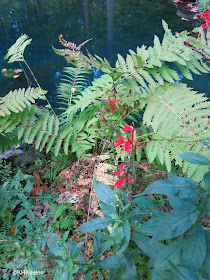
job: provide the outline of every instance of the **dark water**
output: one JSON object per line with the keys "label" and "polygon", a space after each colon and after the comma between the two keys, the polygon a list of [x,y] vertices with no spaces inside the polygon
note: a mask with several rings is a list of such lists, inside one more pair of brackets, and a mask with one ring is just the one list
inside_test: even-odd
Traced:
{"label": "dark water", "polygon": [[[59,83],[62,75],[62,69],[66,64],[65,60],[53,52],[51,45],[61,49],[61,46],[58,41],[58,37],[61,33],[66,40],[79,44],[90,38],[94,39],[86,45],[89,51],[93,54],[108,58],[113,65],[117,57],[117,52],[125,57],[129,49],[135,49],[143,44],[147,46],[151,45],[155,34],[161,38],[163,34],[161,20],[164,19],[169,25],[173,32],[185,30],[190,30],[197,24],[193,21],[186,22],[181,20],[177,13],[176,7],[168,1],[152,0],[109,0],[107,1],[77,0],[0,0],[0,58],[1,68],[20,68],[18,64],[8,64],[3,59],[8,49],[16,40],[22,34],[26,34],[33,39],[31,45],[26,48],[25,55],[26,60],[30,65],[42,88],[48,91],[48,99],[55,104],[56,92],[56,87]],[[9,90],[21,87],[27,87],[27,82],[24,77],[17,79],[9,79],[0,75],[0,96],[4,96]],[[181,80],[200,92],[205,92],[210,96],[210,74],[203,74],[202,76],[194,75],[194,81]],[[93,76],[100,75],[96,71]]]}

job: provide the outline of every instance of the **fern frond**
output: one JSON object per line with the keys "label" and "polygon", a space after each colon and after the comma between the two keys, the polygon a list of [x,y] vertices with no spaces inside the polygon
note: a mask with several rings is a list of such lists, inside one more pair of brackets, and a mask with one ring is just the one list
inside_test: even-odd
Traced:
{"label": "fern frond", "polygon": [[73,97],[74,106],[73,104],[66,112],[68,114],[76,113],[79,109],[82,111],[86,108],[91,104],[93,103],[95,105],[99,104],[104,98],[108,96],[113,87],[113,81],[112,77],[108,74],[101,76],[101,78],[97,79],[96,79],[92,82],[92,86],[90,86],[83,91],[80,96]]}
{"label": "fern frond", "polygon": [[24,34],[25,35],[21,35],[16,41],[15,44],[12,45],[9,49],[4,59],[9,59],[8,63],[9,63],[18,62],[16,61],[22,62],[23,60],[23,55],[26,47],[31,43],[32,39],[29,39],[28,35]]}
{"label": "fern frond", "polygon": [[60,109],[65,111],[71,104],[73,100],[73,97],[79,95],[81,92],[87,85],[89,71],[80,67],[65,67],[63,71],[64,71],[65,75],[63,76],[62,81],[58,87],[58,100],[62,107]]}
{"label": "fern frond", "polygon": [[36,99],[43,99],[45,95],[47,92],[43,90],[40,88],[30,88],[30,87],[26,89],[25,88],[12,91],[10,91],[7,95],[2,98],[1,97],[2,102],[0,105],[0,113],[1,117],[3,117],[7,115],[10,115],[12,111],[13,112],[17,113],[24,110],[23,109],[28,105],[30,105],[35,102]]}
{"label": "fern frond", "polygon": [[[151,162],[156,158],[160,159],[161,164],[165,164],[169,172],[171,168],[171,162],[174,158],[177,164],[182,165],[182,161],[177,155],[191,151],[208,156],[206,149],[202,146],[201,137],[208,140],[210,137],[209,119],[210,111],[210,103],[204,95],[194,92],[184,84],[167,84],[157,87],[153,93],[150,93],[145,102],[146,106],[143,116],[143,123],[153,128],[154,134],[145,149],[149,162]],[[195,167],[189,164],[185,164],[185,169],[190,177],[196,179],[201,179],[206,169],[204,168],[198,171]]]}

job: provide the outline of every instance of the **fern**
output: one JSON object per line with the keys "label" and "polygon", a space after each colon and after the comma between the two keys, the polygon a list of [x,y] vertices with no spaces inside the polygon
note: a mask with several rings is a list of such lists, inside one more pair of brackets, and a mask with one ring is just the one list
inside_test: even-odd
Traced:
{"label": "fern", "polygon": [[[147,144],[146,149],[146,153],[150,163],[156,158],[160,159],[161,164],[165,164],[169,172],[171,169],[171,162],[174,158],[178,164],[183,165],[178,155],[189,151],[198,152],[208,156],[207,151],[202,145],[201,138],[206,139],[210,139],[210,133],[208,116],[210,115],[210,103],[206,100],[209,100],[201,94],[194,92],[184,84],[167,84],[157,87],[155,91],[149,94],[143,101],[145,105],[145,110],[143,116],[143,123],[153,128],[154,133],[151,139]],[[194,179],[202,179],[203,174],[208,170],[204,168],[202,172],[199,168],[195,168],[186,163],[183,170],[188,172],[188,176]]]}
{"label": "fern", "polygon": [[19,61],[20,62],[24,61],[23,55],[26,47],[31,43],[31,39],[25,34],[24,34],[16,40],[16,43],[12,45],[9,49],[7,55],[3,58],[6,59],[10,58],[9,59],[8,63],[11,63]]}
{"label": "fern", "polygon": [[1,99],[0,110],[0,114],[3,118],[6,115],[10,115],[12,111],[13,112],[18,113],[24,109],[27,105],[31,105],[31,103],[35,103],[35,99],[43,99],[43,98],[46,93],[46,91],[45,91],[40,88],[30,88],[30,87],[26,89],[20,89],[12,91],[11,91],[5,96]]}
{"label": "fern", "polygon": [[[153,128],[153,133],[145,139],[147,143],[145,150],[149,161],[158,160],[170,170],[172,160],[181,166],[182,164],[178,154],[191,150],[202,154],[206,153],[200,142],[202,136],[205,140],[209,138],[209,126],[208,122],[209,110],[209,103],[204,96],[196,93],[182,84],[173,84],[179,80],[180,70],[187,79],[192,79],[192,73],[199,74],[210,72],[207,60],[210,54],[208,43],[210,35],[209,29],[206,33],[199,29],[201,36],[198,40],[194,38],[186,31],[173,35],[167,25],[163,20],[164,36],[162,41],[155,35],[153,47],[137,47],[136,52],[130,50],[125,60],[120,54],[113,69],[107,60],[90,54],[85,55],[80,51],[81,45],[77,46],[60,38],[62,45],[68,48],[61,50],[53,49],[58,54],[64,56],[66,60],[75,66],[64,68],[65,76],[59,87],[59,98],[63,112],[58,118],[47,111],[43,112],[32,104],[35,98],[42,98],[46,93],[39,88],[35,90],[32,97],[32,89],[16,91],[7,96],[0,103],[0,137],[7,139],[16,133],[19,141],[24,140],[28,143],[35,143],[35,147],[40,150],[46,149],[48,153],[53,146],[56,156],[62,148],[67,155],[69,149],[80,157],[85,157],[94,145],[96,138],[96,124],[100,122],[100,111],[104,98],[115,97],[120,100],[122,120],[117,124],[120,125],[128,117],[133,120],[131,113],[142,111],[144,123]],[[23,35],[9,50],[6,58],[10,58],[10,62],[20,60],[26,46],[30,42],[27,36]],[[92,85],[84,89],[88,70],[95,67],[107,74],[93,81]],[[200,170],[184,163],[184,170],[192,177],[198,179],[202,177]],[[188,41],[191,45],[186,45],[184,41]],[[198,28],[193,31],[198,33]]]}
{"label": "fern", "polygon": [[63,75],[63,77],[62,81],[58,87],[58,98],[59,102],[61,105],[60,109],[64,111],[65,112],[72,103],[75,96],[78,96],[85,87],[87,87],[87,80],[88,82],[87,76],[88,78],[89,71],[80,67],[65,67],[63,71],[64,71],[65,75]]}

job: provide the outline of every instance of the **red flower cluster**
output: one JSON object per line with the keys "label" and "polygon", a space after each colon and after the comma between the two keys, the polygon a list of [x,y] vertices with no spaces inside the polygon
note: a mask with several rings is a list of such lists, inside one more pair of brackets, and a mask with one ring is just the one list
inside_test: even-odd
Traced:
{"label": "red flower cluster", "polygon": [[135,143],[140,145],[140,143],[134,140],[134,127],[135,126],[131,127],[127,125],[125,125],[122,131],[131,131],[132,134],[130,139],[127,135],[127,139],[122,136],[118,136],[119,139],[116,142],[115,147],[117,147],[123,145],[121,150],[120,152],[124,151],[123,150],[127,152],[130,152],[132,143]]}
{"label": "red flower cluster", "polygon": [[113,107],[115,104],[115,108],[119,111],[120,111],[116,104],[117,103],[120,101],[115,98],[111,101],[109,96],[108,100],[104,100],[104,102],[109,102],[110,104],[110,114],[113,115]]}
{"label": "red flower cluster", "polygon": [[[205,20],[205,24],[202,25],[203,30],[204,29],[208,29],[209,31],[210,27],[210,10],[207,10],[209,11],[204,11],[206,12],[202,13],[201,19],[203,18]],[[200,31],[197,35],[198,38],[202,37],[201,36]]]}
{"label": "red flower cluster", "polygon": [[124,171],[124,166],[122,163],[119,167],[119,170],[120,168],[121,172],[111,172],[114,174],[119,176],[123,176],[124,177],[120,179],[115,183],[115,187],[117,187],[117,189],[120,189],[122,186],[125,180],[128,183],[129,182],[133,184],[134,186],[134,182],[129,179],[128,179],[125,169]]}

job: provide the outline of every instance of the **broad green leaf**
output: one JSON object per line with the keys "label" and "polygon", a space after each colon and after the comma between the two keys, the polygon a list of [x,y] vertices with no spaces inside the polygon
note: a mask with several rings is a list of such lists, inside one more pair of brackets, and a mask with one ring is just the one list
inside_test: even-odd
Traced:
{"label": "broad green leaf", "polygon": [[14,224],[18,223],[16,222],[18,221],[29,212],[25,209],[21,209],[17,214],[15,219]]}
{"label": "broad green leaf", "polygon": [[179,155],[181,158],[188,162],[193,163],[191,164],[206,165],[210,165],[210,163],[209,159],[202,155],[197,154],[195,153],[190,152],[186,153]]}
{"label": "broad green leaf", "polygon": [[128,279],[137,280],[138,278],[138,277],[134,260],[129,250],[127,249],[122,253],[116,253],[117,258],[121,271],[121,275],[120,280],[123,279]]}
{"label": "broad green leaf", "polygon": [[106,242],[104,242],[103,236],[100,230],[98,231],[97,231],[96,235],[95,235],[93,247],[94,247],[94,260],[99,257],[101,256],[104,251],[109,251],[111,246],[111,245]]}
{"label": "broad green leaf", "polygon": [[121,227],[119,227],[112,232],[109,237],[108,243],[112,244],[113,245],[114,245],[121,242],[125,236],[124,233],[122,225]]}
{"label": "broad green leaf", "polygon": [[134,199],[133,202],[134,203],[142,207],[143,208],[154,208],[155,204],[153,203],[155,203],[155,199],[154,199],[150,197],[138,197]]}
{"label": "broad green leaf", "polygon": [[199,211],[193,212],[193,209],[187,209],[181,208],[174,211],[161,220],[163,221],[161,222],[160,222],[155,232],[154,233],[152,241],[170,239],[180,235],[187,231],[196,220],[199,214]]}
{"label": "broad green leaf", "polygon": [[135,242],[138,247],[152,259],[152,261],[153,263],[159,253],[163,250],[165,246],[162,244],[158,242],[151,243],[151,238],[148,237],[140,234],[138,233],[132,233],[131,236],[131,240]]}
{"label": "broad green leaf", "polygon": [[105,269],[115,269],[119,267],[119,265],[116,255],[111,255],[113,256],[110,256],[106,258],[104,258],[101,262],[100,261],[97,265],[98,268]]}
{"label": "broad green leaf", "polygon": [[24,226],[29,229],[32,230],[32,226],[31,225],[27,219],[22,219],[18,221],[15,225],[16,227],[20,226]]}
{"label": "broad green leaf", "polygon": [[136,231],[145,235],[149,235],[149,236],[153,235],[158,225],[159,225],[163,218],[161,217],[157,217],[159,218],[153,218],[150,220],[146,222],[135,227],[135,231]]}
{"label": "broad green leaf", "polygon": [[204,180],[207,192],[209,192],[210,190],[210,171],[208,171],[204,176]]}
{"label": "broad green leaf", "polygon": [[193,205],[197,203],[197,198],[195,199],[191,197],[182,199],[182,198],[177,197],[173,196],[168,196],[168,201],[169,199],[170,204],[174,210],[181,208],[190,209]]}
{"label": "broad green leaf", "polygon": [[159,269],[154,269],[156,268],[152,269],[150,274],[151,278],[151,280],[174,280],[174,278],[169,272],[163,271]]}
{"label": "broad green leaf", "polygon": [[33,188],[34,182],[32,182],[28,180],[26,185],[23,190],[25,192],[31,192]]}
{"label": "broad green leaf", "polygon": [[69,235],[69,231],[66,231],[63,235],[62,239],[64,243],[66,241]]}
{"label": "broad green leaf", "polygon": [[206,272],[208,276],[209,279],[210,277],[210,231],[208,230],[209,231],[205,231],[206,244],[207,248],[207,253],[204,261],[204,265]]}
{"label": "broad green leaf", "polygon": [[73,260],[77,258],[80,252],[80,251],[84,245],[84,242],[77,243],[73,242],[70,238],[68,241],[68,245],[70,253],[70,255]]}
{"label": "broad green leaf", "polygon": [[118,215],[114,206],[109,204],[107,204],[102,201],[99,202],[99,203],[103,212],[106,216],[110,217],[111,214],[115,214],[117,217]]}
{"label": "broad green leaf", "polygon": [[123,224],[123,229],[124,235],[128,242],[130,241],[131,228],[130,225],[129,221],[126,219],[124,219]]}
{"label": "broad green leaf", "polygon": [[84,232],[84,233],[88,232],[92,232],[96,230],[105,228],[110,225],[113,221],[112,219],[101,217],[95,219],[85,223],[80,226],[77,230],[78,231]]}
{"label": "broad green leaf", "polygon": [[174,279],[179,280],[200,280],[200,278],[192,271],[191,271],[184,267],[174,266],[173,265],[172,270],[174,277]]}
{"label": "broad green leaf", "polygon": [[93,185],[95,191],[97,195],[101,201],[107,204],[114,205],[116,200],[114,196],[113,192],[110,187],[102,183],[97,181],[95,177]]}
{"label": "broad green leaf", "polygon": [[144,195],[158,193],[156,194],[161,194],[171,196],[177,196],[181,198],[186,198],[193,195],[195,196],[199,189],[199,184],[194,181],[190,179],[178,177],[173,176],[173,179],[164,180],[160,180],[156,181],[147,187],[146,190],[141,193],[142,197]]}
{"label": "broad green leaf", "polygon": [[193,229],[190,236],[189,237],[184,239],[183,250],[182,263],[184,267],[195,272],[197,272],[202,265],[206,255],[206,243],[205,234],[203,229],[200,224],[197,224]]}
{"label": "broad green leaf", "polygon": [[155,264],[154,265],[156,269],[163,269],[170,268],[170,263],[167,261],[169,260],[175,265],[176,265],[180,264],[181,260],[181,251],[183,243],[183,239],[176,241],[167,246],[162,250],[160,252],[155,260]]}

